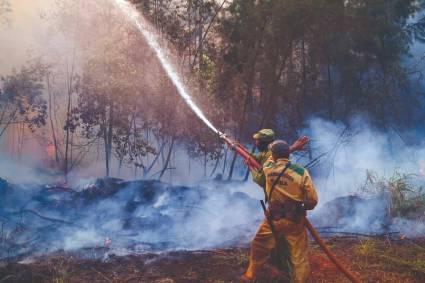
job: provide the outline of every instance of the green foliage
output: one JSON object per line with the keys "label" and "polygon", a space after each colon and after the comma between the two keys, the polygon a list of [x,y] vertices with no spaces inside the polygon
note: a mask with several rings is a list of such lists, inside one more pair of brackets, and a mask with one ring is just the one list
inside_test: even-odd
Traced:
{"label": "green foliage", "polygon": [[[151,104],[145,103],[148,99],[146,97],[147,93],[140,79],[144,72],[145,65],[141,63],[146,58],[133,46],[139,46],[141,39],[138,33],[129,33],[125,26],[115,25],[116,18],[109,17],[106,22],[99,26],[97,31],[99,35],[95,44],[90,45],[91,48],[95,47],[96,52],[89,53],[80,78],[73,79],[75,87],[72,91],[77,98],[72,110],[72,114],[69,124],[65,126],[83,136],[90,142],[96,142],[104,145],[106,175],[110,174],[110,164],[113,156],[117,157],[120,166],[127,165],[138,167],[146,167],[142,160],[148,154],[157,154],[156,150],[146,138],[144,134],[145,130],[149,128],[152,111],[148,111]],[[94,19],[100,16],[95,13]],[[152,97],[149,103],[154,103]]]}
{"label": "green foliage", "polygon": [[[246,97],[252,105],[252,109],[263,117],[265,126],[276,126],[274,121],[284,119],[287,133],[294,132],[302,123],[312,115],[345,121],[357,113],[362,112],[368,115],[373,123],[381,127],[390,124],[408,120],[412,111],[417,105],[410,95],[408,72],[402,61],[409,55],[409,48],[414,39],[418,39],[425,30],[420,19],[416,24],[409,23],[411,17],[423,8],[418,1],[256,1],[235,0],[228,9],[229,16],[223,19],[221,33],[226,44],[223,54],[224,76],[218,78],[229,85],[229,77],[236,81],[240,73],[247,90]],[[258,84],[261,90],[260,96],[265,98],[256,102],[254,94],[248,92]],[[232,91],[226,91],[236,97],[238,93],[234,85]],[[254,126],[259,123],[253,120]]]}
{"label": "green foliage", "polygon": [[121,125],[121,127],[116,127],[113,139],[115,154],[119,160],[121,160],[125,163],[139,167],[146,168],[146,165],[139,161],[149,154],[157,155],[158,154],[157,150],[150,144],[142,134],[146,129],[144,126],[140,127],[136,125]]}
{"label": "green foliage", "polygon": [[363,242],[361,242],[361,244],[355,247],[354,253],[357,255],[362,256],[368,256],[376,252],[376,248],[377,249],[375,241],[371,239],[370,239]]}
{"label": "green foliage", "polygon": [[47,108],[46,101],[42,98],[43,85],[41,81],[46,67],[38,63],[36,63],[31,65],[24,67],[18,72],[15,71],[13,74],[1,78],[0,97],[0,137],[10,125],[20,123],[26,124],[28,128],[33,131],[38,127],[45,126],[47,114]]}
{"label": "green foliage", "polygon": [[[290,140],[295,138],[299,129],[313,116],[345,123],[359,113],[364,114],[374,126],[385,129],[394,125],[407,127],[416,125],[424,115],[424,104],[415,81],[418,70],[406,64],[412,44],[425,38],[424,1],[406,0],[314,0],[233,0],[221,5],[222,1],[198,0],[174,1],[132,0],[157,28],[161,34],[173,43],[182,59],[183,64],[188,65],[199,83],[200,92],[197,98],[208,110],[207,116],[219,127],[228,130],[242,142],[252,142],[251,134],[264,127],[276,129],[276,134]],[[197,125],[196,129],[185,129],[181,141],[188,145],[189,153],[201,157],[209,150],[212,159],[220,155],[215,145],[208,145],[203,139],[207,134]]]}
{"label": "green foliage", "polygon": [[[194,99],[218,128],[225,130],[242,142],[251,142],[253,133],[260,128],[273,128],[278,136],[291,140],[313,115],[344,123],[359,113],[365,114],[373,125],[384,129],[395,125],[412,126],[424,115],[423,99],[416,91],[413,82],[416,71],[406,64],[413,43],[425,40],[424,1],[404,0],[236,0],[226,2],[211,0],[131,0],[156,28],[160,36],[172,44],[181,61],[174,63],[188,69],[188,74],[183,75]],[[71,35],[85,63],[79,75],[71,76],[69,103],[73,107],[71,117],[67,117],[64,129],[88,140],[89,144],[104,143],[106,160],[113,155],[123,164],[146,168],[149,155],[156,155],[175,146],[184,146],[191,157],[201,159],[206,163],[220,161],[223,147],[214,134],[202,124],[178,96],[174,87],[166,76],[139,33],[124,22],[113,5],[97,2],[74,1],[62,0],[58,2],[60,26],[66,36]],[[1,95],[4,118],[9,117],[16,105],[21,118],[16,121],[25,122],[32,128],[45,124],[46,112],[39,94],[42,86],[23,74],[5,78],[3,85],[9,85],[7,93],[17,93],[13,87],[16,80],[32,81],[34,92],[12,97],[34,97],[34,99],[9,99],[3,87]],[[402,177],[400,182],[389,180],[385,183],[394,214],[408,214],[423,203],[423,197],[412,197]],[[0,11],[6,5],[0,0]]]}
{"label": "green foliage", "polygon": [[214,74],[215,64],[207,54],[202,54],[201,59],[201,67],[202,65],[201,72],[201,78],[206,81],[211,80]]}

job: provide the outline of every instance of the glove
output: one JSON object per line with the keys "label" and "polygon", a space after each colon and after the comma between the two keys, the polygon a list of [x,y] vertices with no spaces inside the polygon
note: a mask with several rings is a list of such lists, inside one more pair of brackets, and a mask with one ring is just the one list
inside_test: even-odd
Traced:
{"label": "glove", "polygon": [[300,151],[303,150],[306,145],[310,140],[307,136],[303,136],[299,138],[290,146],[290,151],[291,153],[296,151]]}

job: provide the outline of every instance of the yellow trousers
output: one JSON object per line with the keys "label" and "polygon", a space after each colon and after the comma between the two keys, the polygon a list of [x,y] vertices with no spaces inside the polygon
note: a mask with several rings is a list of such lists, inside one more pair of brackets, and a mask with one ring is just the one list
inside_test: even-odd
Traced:
{"label": "yellow trousers", "polygon": [[[304,221],[302,220],[298,224],[285,219],[281,219],[281,220],[273,222],[278,237],[283,239],[289,251],[289,259],[280,259],[283,261],[288,260],[290,265],[291,275],[291,282],[298,283],[304,282],[307,280],[310,271],[308,257],[308,242],[307,233]],[[263,266],[269,259],[272,251],[276,246],[276,242],[267,220],[264,220],[260,226],[254,238],[251,243],[250,261],[249,266],[245,274],[247,277],[255,279]]]}

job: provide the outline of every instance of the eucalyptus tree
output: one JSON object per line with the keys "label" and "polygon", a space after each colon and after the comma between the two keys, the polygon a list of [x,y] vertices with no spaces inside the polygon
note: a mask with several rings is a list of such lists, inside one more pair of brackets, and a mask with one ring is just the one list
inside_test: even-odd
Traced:
{"label": "eucalyptus tree", "polygon": [[43,96],[43,91],[44,87],[42,82],[45,70],[45,66],[37,63],[22,67],[20,71],[15,71],[10,75],[2,77],[0,87],[0,139],[12,125],[24,125],[33,131],[42,126],[45,125],[47,116],[47,104]]}

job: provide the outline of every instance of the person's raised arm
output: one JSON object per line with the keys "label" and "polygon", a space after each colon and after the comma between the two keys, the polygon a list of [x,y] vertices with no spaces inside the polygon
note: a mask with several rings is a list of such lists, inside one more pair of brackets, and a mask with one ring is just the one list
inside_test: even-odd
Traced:
{"label": "person's raised arm", "polygon": [[304,148],[310,140],[307,136],[300,136],[290,147],[290,153],[303,150]]}

